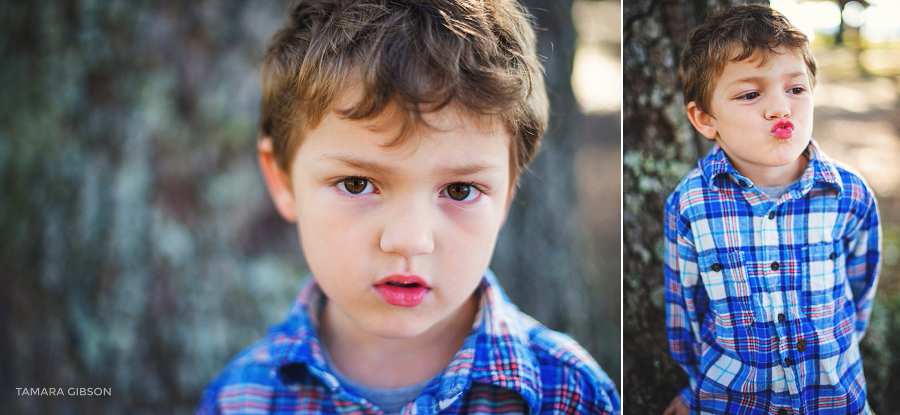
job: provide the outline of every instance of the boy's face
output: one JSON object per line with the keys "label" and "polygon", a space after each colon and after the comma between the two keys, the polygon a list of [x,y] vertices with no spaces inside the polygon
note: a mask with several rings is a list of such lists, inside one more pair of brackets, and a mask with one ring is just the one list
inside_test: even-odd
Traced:
{"label": "boy's face", "polygon": [[374,128],[386,125],[386,117],[372,121],[349,121],[329,113],[316,128],[306,135],[295,156],[290,173],[291,200],[285,205],[272,193],[283,216],[297,222],[304,255],[315,278],[329,299],[325,308],[330,320],[343,327],[329,327],[331,331],[350,330],[388,338],[410,338],[458,317],[465,310],[472,310],[473,293],[490,261],[498,232],[505,218],[510,197],[509,134],[500,126],[485,127],[450,106],[424,117],[434,128],[418,127],[409,140],[393,146],[384,146],[396,139],[397,128]]}
{"label": "boy's face", "polygon": [[757,56],[741,61],[728,63],[715,85],[710,104],[711,115],[699,111],[694,102],[688,104],[688,116],[699,132],[709,139],[715,139],[736,169],[759,185],[780,185],[787,184],[797,179],[805,166],[805,159],[800,157],[811,137],[813,117],[813,101],[806,63],[800,54],[784,49],[780,49],[769,57],[765,65],[761,65],[762,60]]}

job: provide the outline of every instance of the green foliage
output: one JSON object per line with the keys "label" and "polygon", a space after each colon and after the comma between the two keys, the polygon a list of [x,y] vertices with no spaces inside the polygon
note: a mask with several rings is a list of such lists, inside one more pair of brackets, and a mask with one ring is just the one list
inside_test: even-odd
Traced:
{"label": "green foliage", "polygon": [[900,319],[900,297],[896,293],[886,292],[880,292],[877,296],[870,325],[861,344],[865,373],[868,389],[868,399],[871,406],[879,413],[894,414],[900,412],[900,403],[896,398],[900,392],[900,379],[896,375],[900,370]]}

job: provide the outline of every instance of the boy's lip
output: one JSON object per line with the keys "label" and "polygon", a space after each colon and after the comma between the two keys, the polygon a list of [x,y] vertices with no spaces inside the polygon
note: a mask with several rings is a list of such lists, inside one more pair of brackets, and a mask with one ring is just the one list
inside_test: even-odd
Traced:
{"label": "boy's lip", "polygon": [[785,139],[792,137],[794,128],[794,124],[790,121],[784,118],[781,118],[774,123],[770,131],[771,134],[778,138]]}
{"label": "boy's lip", "polygon": [[372,286],[381,299],[391,305],[403,307],[415,307],[421,304],[431,289],[424,279],[414,274],[394,274],[381,278]]}

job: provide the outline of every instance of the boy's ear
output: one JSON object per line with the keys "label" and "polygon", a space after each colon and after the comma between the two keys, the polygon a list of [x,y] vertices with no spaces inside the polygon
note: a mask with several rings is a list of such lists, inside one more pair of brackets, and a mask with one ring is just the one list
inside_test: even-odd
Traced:
{"label": "boy's ear", "polygon": [[297,214],[295,208],[295,203],[289,174],[283,170],[278,164],[274,153],[272,140],[268,137],[264,137],[257,142],[260,167],[270,195],[280,215],[288,222],[295,222],[297,219]]}
{"label": "boy's ear", "polygon": [[701,111],[697,106],[695,101],[692,101],[687,104],[686,109],[687,115],[691,123],[699,133],[708,139],[712,140],[717,137],[717,131],[713,123],[714,118],[708,114]]}

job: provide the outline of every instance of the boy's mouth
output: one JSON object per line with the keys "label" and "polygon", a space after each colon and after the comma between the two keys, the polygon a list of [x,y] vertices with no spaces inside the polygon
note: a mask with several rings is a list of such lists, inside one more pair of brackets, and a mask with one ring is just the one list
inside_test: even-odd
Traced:
{"label": "boy's mouth", "polygon": [[421,304],[431,289],[424,279],[416,275],[410,275],[394,274],[381,279],[373,287],[381,299],[391,305],[403,307],[415,307]]}
{"label": "boy's mouth", "polygon": [[418,283],[414,283],[416,282],[410,283],[400,283],[391,281],[384,284],[394,286],[405,288],[411,288],[418,287],[421,285]]}
{"label": "boy's mouth", "polygon": [[792,137],[794,128],[794,124],[790,121],[786,119],[781,119],[774,123],[771,130],[771,134],[778,138],[785,139]]}

